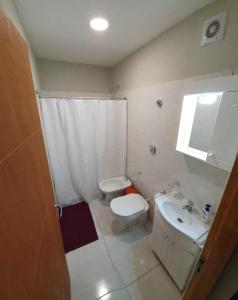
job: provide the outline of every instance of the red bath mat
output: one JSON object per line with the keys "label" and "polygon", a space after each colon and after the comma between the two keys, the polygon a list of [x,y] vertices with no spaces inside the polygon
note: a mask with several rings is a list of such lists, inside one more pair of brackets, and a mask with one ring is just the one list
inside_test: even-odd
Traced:
{"label": "red bath mat", "polygon": [[98,238],[96,230],[89,206],[86,202],[82,202],[63,208],[63,213],[62,218],[60,218],[61,233],[62,233],[64,248],[65,253],[67,253],[97,240]]}

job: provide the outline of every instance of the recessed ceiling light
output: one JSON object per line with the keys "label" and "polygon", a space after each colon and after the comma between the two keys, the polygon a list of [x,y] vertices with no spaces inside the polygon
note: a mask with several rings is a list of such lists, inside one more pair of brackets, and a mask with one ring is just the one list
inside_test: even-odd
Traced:
{"label": "recessed ceiling light", "polygon": [[103,18],[95,18],[91,20],[90,23],[91,28],[97,31],[104,31],[108,28],[109,24],[107,20]]}

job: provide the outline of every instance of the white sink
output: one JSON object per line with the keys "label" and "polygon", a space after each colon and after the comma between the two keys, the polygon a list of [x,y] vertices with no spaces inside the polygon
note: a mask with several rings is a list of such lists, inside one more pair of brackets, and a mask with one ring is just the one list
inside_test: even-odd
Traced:
{"label": "white sink", "polygon": [[187,210],[183,209],[182,202],[174,197],[172,193],[164,196],[156,198],[155,200],[158,206],[160,212],[164,219],[172,226],[190,238],[195,241],[198,239],[209,230],[209,226],[200,220],[200,215],[196,212],[188,212]]}

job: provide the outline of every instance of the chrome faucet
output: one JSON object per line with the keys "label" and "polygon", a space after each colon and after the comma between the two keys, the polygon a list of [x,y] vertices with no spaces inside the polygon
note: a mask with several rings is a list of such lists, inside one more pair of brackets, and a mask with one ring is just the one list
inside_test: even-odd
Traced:
{"label": "chrome faucet", "polygon": [[183,206],[183,209],[185,209],[189,212],[192,212],[194,204],[191,200],[188,200],[186,205]]}

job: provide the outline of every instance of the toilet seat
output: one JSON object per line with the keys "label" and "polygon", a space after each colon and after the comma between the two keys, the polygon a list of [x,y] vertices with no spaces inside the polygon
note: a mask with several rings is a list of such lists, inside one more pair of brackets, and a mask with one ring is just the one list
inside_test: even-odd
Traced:
{"label": "toilet seat", "polygon": [[148,204],[142,196],[138,194],[130,194],[123,196],[112,199],[110,205],[113,212],[115,214],[121,217],[131,217],[141,213],[148,210],[149,207]]}

